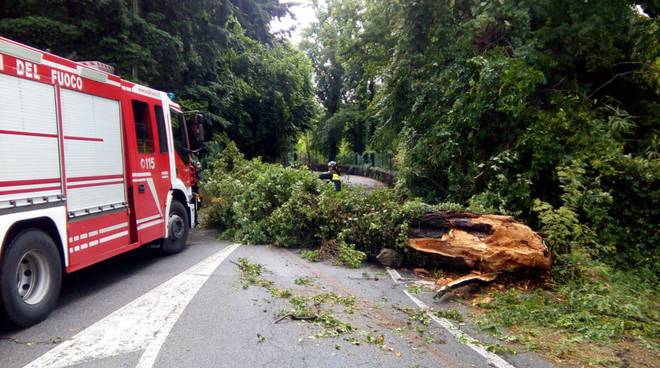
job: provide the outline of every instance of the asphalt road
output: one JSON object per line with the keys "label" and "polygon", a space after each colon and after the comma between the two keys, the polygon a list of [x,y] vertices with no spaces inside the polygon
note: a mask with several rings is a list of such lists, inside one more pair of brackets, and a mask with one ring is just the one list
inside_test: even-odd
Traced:
{"label": "asphalt road", "polygon": [[377,180],[366,177],[354,175],[342,175],[341,177],[342,183],[350,186],[361,187],[368,189],[375,189],[386,188],[387,185]]}
{"label": "asphalt road", "polygon": [[[300,258],[295,251],[264,246],[233,245],[229,242],[214,240],[215,234],[209,231],[194,231],[186,251],[171,257],[162,257],[147,249],[135,251],[67,276],[58,307],[45,322],[21,331],[0,330],[0,367],[185,367],[512,367],[536,367],[548,365],[531,353],[499,357],[487,351],[488,337],[478,336],[484,343],[473,342],[461,329],[475,336],[469,324],[461,325],[440,319],[427,319],[427,325],[413,320],[409,314],[425,304],[437,309],[457,306],[451,300],[440,303],[434,302],[430,292],[413,295],[404,293],[405,281],[375,265],[352,271],[324,263],[311,263]],[[273,297],[265,288],[255,285],[243,289],[236,263],[240,258],[247,258],[250,262],[263,265],[268,271],[264,276],[278,288],[289,289],[296,295],[315,295],[332,292],[339,296],[355,296],[355,311],[346,311],[340,306],[333,306],[338,318],[352,326],[352,331],[335,337],[319,337],[322,327],[314,323],[286,319],[276,324],[278,312],[292,308],[289,299]],[[304,285],[296,284],[302,277],[309,282]],[[402,277],[410,281],[411,276],[404,273]]]}

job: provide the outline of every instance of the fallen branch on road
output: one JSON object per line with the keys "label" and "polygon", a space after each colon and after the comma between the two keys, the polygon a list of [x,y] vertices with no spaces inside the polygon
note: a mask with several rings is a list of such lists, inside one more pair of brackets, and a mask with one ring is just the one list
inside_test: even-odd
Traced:
{"label": "fallen branch on road", "polygon": [[488,283],[494,281],[497,277],[497,273],[488,273],[484,274],[478,273],[473,273],[454,280],[444,285],[438,290],[434,296],[434,299],[439,299],[448,292],[456,288],[470,284],[477,283]]}
{"label": "fallen branch on road", "polygon": [[292,319],[293,320],[314,321],[319,317],[317,315],[309,316],[299,316],[292,314],[285,314],[272,323],[276,324],[288,318]]}

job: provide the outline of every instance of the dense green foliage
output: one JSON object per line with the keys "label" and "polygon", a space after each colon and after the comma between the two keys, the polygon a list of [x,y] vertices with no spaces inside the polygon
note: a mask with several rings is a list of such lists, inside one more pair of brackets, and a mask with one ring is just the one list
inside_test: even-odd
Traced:
{"label": "dense green foliage", "polygon": [[[575,252],[570,257],[571,267],[554,270],[560,278],[569,268],[573,274],[551,289],[541,288],[525,291],[514,287],[490,294],[487,302],[476,301],[486,312],[477,317],[476,321],[479,326],[506,341],[511,341],[527,349],[537,350],[541,349],[552,358],[562,361],[573,360],[580,366],[643,366],[649,358],[643,354],[655,355],[660,347],[658,340],[660,329],[660,300],[658,296],[657,275],[647,270],[621,271],[604,264],[593,262],[585,253]],[[633,341],[648,351],[642,354],[633,354],[634,358],[631,362],[630,357],[619,353],[623,349],[617,345],[624,344]]]}
{"label": "dense green foliage", "polygon": [[225,131],[237,142],[245,153],[251,156],[260,155],[270,160],[277,159],[287,152],[299,132],[310,124],[315,107],[310,79],[312,63],[287,42],[275,39],[269,29],[270,20],[287,14],[287,7],[276,0],[207,0],[182,2],[169,0],[160,1],[146,0],[58,0],[53,1],[9,0],[0,3],[0,35],[77,60],[99,60],[115,66],[120,75],[161,90],[176,92],[186,108],[207,111],[209,131]]}
{"label": "dense green foliage", "polygon": [[[396,154],[401,187],[431,202],[452,201],[483,210],[514,214],[542,230],[555,254],[564,254],[577,247],[588,249],[592,256],[630,266],[650,266],[660,270],[660,234],[657,229],[660,212],[660,154],[658,117],[660,113],[660,30],[655,3],[620,0],[597,2],[585,1],[525,0],[478,1],[332,0],[316,4],[319,22],[311,27],[304,48],[313,61],[318,82],[318,95],[327,113],[314,132],[321,149],[331,157],[345,141],[359,152],[366,147]],[[633,9],[639,3],[651,18]]]}
{"label": "dense green foliage", "polygon": [[[627,0],[599,1],[513,0],[488,1],[466,0],[331,0],[315,3],[319,21],[311,27],[302,46],[313,61],[318,87],[317,95],[326,110],[312,134],[316,149],[333,159],[345,146],[361,154],[365,149],[395,155],[401,193],[422,197],[430,203],[444,201],[457,202],[474,210],[512,214],[541,231],[556,257],[552,273],[556,285],[529,293],[516,289],[494,294],[482,319],[482,326],[496,330],[512,328],[529,347],[550,347],[554,356],[574,355],[581,364],[592,364],[583,343],[598,343],[611,346],[634,336],[657,350],[659,322],[657,276],[660,266],[658,219],[660,215],[660,29],[657,2]],[[614,354],[595,364],[625,364],[626,359]],[[634,9],[639,4],[648,17]]]}
{"label": "dense green foliage", "polygon": [[[219,136],[217,140],[224,141],[227,147],[219,153],[216,160],[211,161],[201,188],[208,204],[204,210],[203,221],[208,225],[223,229],[225,237],[232,238],[238,241],[256,244],[267,243],[287,247],[321,247],[322,252],[329,241],[337,247],[331,250],[340,263],[355,266],[364,258],[357,251],[374,257],[383,247],[402,248],[410,222],[423,213],[439,208],[458,209],[457,205],[430,206],[416,200],[406,200],[391,189],[376,191],[368,195],[359,189],[347,189],[337,192],[330,183],[319,180],[317,175],[306,169],[286,168],[276,164],[265,163],[258,159],[246,160],[234,144]],[[316,258],[315,254],[309,254],[309,258]],[[357,259],[357,264],[350,262]]]}
{"label": "dense green foliage", "polygon": [[[462,210],[460,205],[449,203],[431,206],[418,200],[408,200],[395,189],[380,190],[368,193],[350,186],[337,193],[331,184],[318,180],[316,175],[305,169],[285,168],[280,165],[264,163],[258,159],[246,160],[233,143],[218,137],[216,143],[226,145],[212,162],[202,189],[207,201],[202,217],[204,224],[224,229],[224,236],[241,242],[274,244],[279,246],[309,248],[301,251],[301,257],[313,262],[331,258],[338,264],[358,268],[366,255],[374,256],[384,247],[405,251],[405,238],[412,221],[424,213],[435,210]],[[580,353],[580,343],[613,344],[632,338],[639,339],[647,346],[656,349],[660,324],[657,274],[647,268],[623,272],[593,259],[591,255],[577,248],[563,258],[561,264],[555,264],[552,270],[554,285],[527,291],[514,287],[490,294],[491,301],[478,303],[488,312],[478,317],[478,325],[497,334],[504,340],[521,343],[528,348],[535,349],[542,344],[556,359],[568,353],[577,355],[580,362],[590,357]],[[556,226],[566,226],[562,217],[557,219],[545,218],[546,223]],[[460,314],[447,312],[438,316],[460,320]],[[551,342],[546,341],[549,328],[557,337]],[[506,328],[515,328],[512,335],[504,336]],[[608,358],[607,364],[617,361]]]}
{"label": "dense green foliage", "polygon": [[[556,257],[552,272],[554,284],[529,292],[514,289],[495,293],[481,320],[482,328],[513,328],[532,344],[572,343],[590,342],[609,343],[635,337],[656,349],[659,329],[658,300],[660,189],[660,30],[657,1],[637,0],[582,1],[566,0],[314,0],[317,17],[299,51],[270,33],[269,22],[289,11],[279,0],[202,0],[189,2],[142,0],[7,0],[0,2],[0,35],[77,60],[99,60],[113,65],[125,77],[165,91],[174,91],[186,109],[207,111],[209,133],[226,133],[209,144],[202,189],[208,205],[202,216],[207,225],[221,227],[225,236],[243,242],[309,247],[302,255],[316,262],[330,252],[337,262],[357,268],[366,255],[373,256],[383,247],[402,249],[409,223],[421,213],[435,209],[467,209],[515,215],[541,231]],[[338,192],[310,171],[265,163],[282,157],[300,135],[300,152],[341,159],[340,152],[376,152],[395,159],[400,178],[398,188],[370,193],[349,189]],[[554,340],[555,332],[569,337]]]}
{"label": "dense green foliage", "polygon": [[333,160],[337,157],[342,143],[346,143],[349,149],[358,153],[365,152],[377,121],[368,107],[374,102],[377,86],[381,79],[389,58],[389,52],[393,45],[390,41],[389,28],[391,9],[387,2],[370,1],[367,8],[364,1],[340,1],[332,0],[322,3],[314,2],[318,20],[310,29],[306,30],[306,38],[301,45],[313,63],[317,85],[317,94],[325,110],[325,114],[314,130],[314,148]]}
{"label": "dense green foliage", "polygon": [[497,329],[499,326],[523,328],[528,327],[550,327],[569,331],[572,335],[588,341],[606,342],[625,335],[657,340],[660,316],[658,312],[657,295],[647,283],[647,279],[631,273],[612,271],[601,265],[595,268],[591,264],[589,273],[600,277],[582,280],[578,282],[572,281],[561,285],[555,290],[551,291],[539,289],[527,294],[514,288],[495,294],[494,301],[483,306],[494,312],[485,315],[480,322],[481,327]]}

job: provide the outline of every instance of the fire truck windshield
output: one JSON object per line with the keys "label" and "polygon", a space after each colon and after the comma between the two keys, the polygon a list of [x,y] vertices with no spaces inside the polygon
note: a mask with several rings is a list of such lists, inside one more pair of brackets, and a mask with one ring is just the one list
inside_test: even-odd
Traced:
{"label": "fire truck windshield", "polygon": [[188,163],[189,159],[189,142],[187,132],[187,128],[184,116],[181,112],[171,109],[170,111],[171,115],[174,146],[175,150],[179,155],[184,162]]}

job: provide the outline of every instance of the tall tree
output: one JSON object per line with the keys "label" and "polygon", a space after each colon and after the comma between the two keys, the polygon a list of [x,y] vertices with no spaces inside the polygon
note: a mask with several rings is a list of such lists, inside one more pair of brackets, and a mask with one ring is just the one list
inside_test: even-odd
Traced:
{"label": "tall tree", "polygon": [[[649,258],[660,264],[656,245],[660,236],[652,229],[660,207],[660,165],[658,117],[660,110],[659,27],[653,2],[618,0],[597,3],[549,0],[503,0],[495,2],[468,0],[367,1],[335,0],[320,8],[319,24],[313,25],[307,49],[313,59],[320,90],[319,97],[327,106],[334,104],[329,91],[339,91],[339,107],[328,111],[327,124],[342,128],[319,130],[318,136],[338,135],[347,140],[345,122],[354,119],[347,111],[363,111],[373,129],[369,144],[376,149],[396,151],[401,186],[414,195],[433,201],[454,201],[485,209],[518,215],[543,228],[551,243],[581,245],[596,255],[612,255],[619,251],[618,261],[627,257],[637,263]],[[329,84],[327,75],[336,75],[341,82]]]}
{"label": "tall tree", "polygon": [[332,0],[323,2],[313,2],[318,21],[306,31],[305,38],[301,46],[313,62],[317,86],[317,94],[327,113],[317,129],[316,140],[321,150],[334,160],[342,141],[346,142],[349,148],[356,152],[361,153],[366,149],[370,134],[370,126],[373,120],[369,118],[369,106],[375,96],[376,88],[387,60],[387,55],[392,44],[387,25],[389,20],[390,7],[379,1],[371,0]]}
{"label": "tall tree", "polygon": [[269,29],[270,20],[287,14],[288,8],[277,0],[203,0],[186,2],[184,7],[180,1],[166,0],[56,0],[45,2],[33,0],[5,0],[0,7],[0,34],[37,47],[78,60],[99,60],[115,65],[119,74],[130,77],[136,69],[138,81],[162,90],[174,92],[193,108],[209,111],[210,130],[227,132],[249,155],[262,155],[271,161],[283,155],[292,144],[298,132],[310,124],[312,111],[308,106],[313,96],[309,78],[310,68],[304,56],[283,41],[275,40]]}

